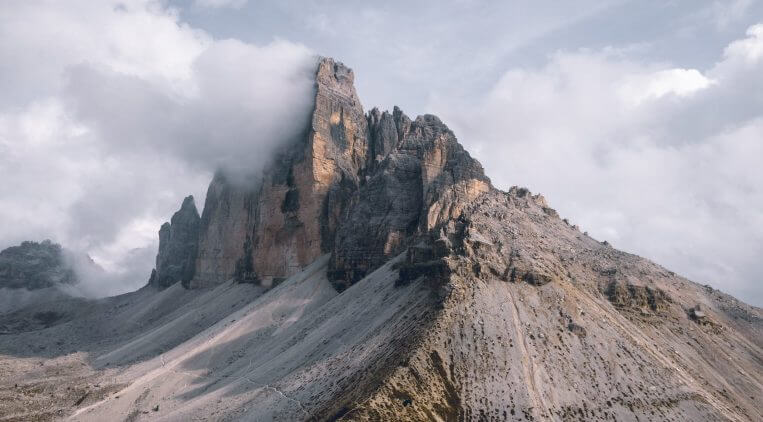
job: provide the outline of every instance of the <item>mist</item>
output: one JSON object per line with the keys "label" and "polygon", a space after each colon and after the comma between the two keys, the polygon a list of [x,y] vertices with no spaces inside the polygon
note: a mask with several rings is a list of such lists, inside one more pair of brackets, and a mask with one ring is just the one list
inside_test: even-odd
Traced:
{"label": "mist", "polygon": [[[0,102],[0,195],[0,249],[25,241],[52,238],[78,256],[90,255],[97,267],[79,259],[72,262],[81,283],[64,287],[69,294],[98,298],[134,290],[146,284],[158,249],[158,227],[176,211],[185,196],[193,193],[198,205],[203,204],[206,188],[215,170],[223,170],[231,180],[244,183],[257,175],[276,146],[293,141],[304,131],[314,99],[314,78],[318,57],[302,45],[279,40],[256,44],[230,39],[217,39],[180,21],[176,10],[153,1],[73,2],[67,5],[47,4],[41,14],[33,2],[10,2],[0,14],[0,71],[3,77],[0,86],[8,93]],[[49,20],[70,30],[61,32],[47,26]]]}
{"label": "mist", "polygon": [[107,71],[88,65],[79,65],[68,70],[65,97],[77,120],[88,125],[99,139],[106,139],[110,154],[158,154],[183,161],[192,168],[210,172],[221,169],[231,176],[242,178],[257,174],[275,147],[295,139],[304,131],[314,99],[314,76],[318,59],[305,48],[285,42],[275,42],[261,48],[234,40],[224,40],[211,45],[192,63],[190,77],[183,89],[178,90],[134,76]]}

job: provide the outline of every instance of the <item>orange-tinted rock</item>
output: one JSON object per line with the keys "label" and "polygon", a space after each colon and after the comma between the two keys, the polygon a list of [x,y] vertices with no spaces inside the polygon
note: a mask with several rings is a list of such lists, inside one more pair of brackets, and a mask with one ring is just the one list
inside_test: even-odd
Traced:
{"label": "orange-tinted rock", "polygon": [[350,69],[330,59],[322,59],[318,65],[316,76],[315,107],[304,137],[293,144],[284,146],[251,186],[242,187],[228,182],[220,172],[210,186],[203,216],[196,275],[192,285],[196,287],[219,283],[232,278],[269,284],[273,281],[293,274],[322,254],[330,251],[341,214],[348,200],[359,184],[360,176],[367,161],[368,143],[366,119],[353,85],[354,75]]}
{"label": "orange-tinted rock", "polygon": [[353,85],[354,75],[350,69],[330,59],[322,59],[317,66],[314,110],[303,137],[280,149],[260,174],[245,186],[230,181],[219,171],[210,185],[202,217],[198,254],[192,288],[213,285],[231,279],[268,285],[297,272],[323,254],[332,253],[330,273],[337,288],[345,287],[392,256],[401,252],[419,236],[428,233],[444,222],[457,217],[465,204],[490,189],[490,183],[479,164],[458,143],[453,133],[436,116],[424,115],[412,121],[397,107],[390,113],[375,109],[365,116]]}

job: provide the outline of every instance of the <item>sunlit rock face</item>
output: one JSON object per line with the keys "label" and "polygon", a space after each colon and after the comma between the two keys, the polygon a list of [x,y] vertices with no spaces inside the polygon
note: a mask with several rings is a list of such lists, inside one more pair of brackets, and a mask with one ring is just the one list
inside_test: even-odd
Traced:
{"label": "sunlit rock face", "polygon": [[299,271],[324,253],[332,253],[329,274],[337,289],[343,289],[403,250],[417,238],[432,231],[443,221],[458,215],[463,205],[490,188],[490,182],[479,163],[462,148],[452,131],[435,116],[425,115],[412,120],[396,107],[391,114],[374,109],[365,115],[353,85],[354,75],[351,69],[331,59],[320,59],[316,70],[314,106],[309,122],[293,122],[306,126],[302,136],[281,146],[261,172],[244,181],[227,177],[224,170],[218,171],[209,187],[200,226],[197,252],[194,263],[193,278],[186,285],[196,287],[215,285],[230,279],[270,286]]}
{"label": "sunlit rock face", "polygon": [[269,285],[298,271],[332,248],[339,220],[351,196],[359,187],[368,159],[368,133],[367,122],[353,84],[354,76],[352,70],[330,59],[322,59],[317,66],[314,109],[309,122],[293,122],[306,127],[302,136],[278,150],[261,175],[257,175],[243,186],[229,181],[223,172],[218,172],[209,188],[203,214],[195,276],[190,286],[197,287],[220,283],[232,278],[246,282],[255,282]]}

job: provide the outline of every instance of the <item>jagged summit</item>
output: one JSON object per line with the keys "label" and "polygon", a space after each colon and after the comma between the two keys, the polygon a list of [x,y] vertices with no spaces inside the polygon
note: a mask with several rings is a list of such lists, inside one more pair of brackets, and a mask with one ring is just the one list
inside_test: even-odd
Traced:
{"label": "jagged summit", "polygon": [[179,281],[186,287],[194,275],[195,267],[195,261],[198,248],[200,217],[195,204],[193,196],[189,196],[184,199],[180,209],[172,217],[170,221],[163,224],[159,231],[159,249],[156,260],[156,267],[151,274],[149,285],[163,289]]}
{"label": "jagged summit", "polygon": [[467,203],[491,186],[479,163],[468,154],[441,120],[433,115],[418,116],[413,122],[396,106],[391,114],[374,109],[366,115],[355,90],[353,70],[329,58],[322,58],[317,66],[314,109],[304,137],[279,149],[262,173],[248,187],[229,182],[223,172],[218,172],[209,187],[198,233],[198,246],[192,270],[163,270],[158,267],[185,268],[187,261],[186,253],[159,253],[156,272],[151,282],[163,286],[180,279],[190,288],[212,286],[231,279],[270,286],[299,271],[323,254],[332,253],[330,273],[337,289],[343,289],[403,250],[418,236],[428,231],[445,219],[456,217],[462,203]]}
{"label": "jagged summit", "polygon": [[328,273],[339,290],[345,288],[396,255],[444,222],[457,217],[463,206],[491,188],[489,179],[485,176],[481,165],[467,153],[457,141],[454,134],[434,115],[419,116],[413,122],[396,107],[392,115],[373,110],[368,116],[371,145],[376,147],[373,165],[369,166],[364,182],[354,194],[338,231]]}

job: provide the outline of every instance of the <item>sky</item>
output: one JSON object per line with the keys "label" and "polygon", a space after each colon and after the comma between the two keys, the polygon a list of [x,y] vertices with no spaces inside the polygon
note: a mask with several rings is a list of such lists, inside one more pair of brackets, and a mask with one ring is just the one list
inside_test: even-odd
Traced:
{"label": "sky", "polygon": [[641,255],[699,283],[709,284],[754,305],[763,306],[763,56],[763,0],[588,1],[426,1],[406,2],[194,0],[55,1],[5,0],[0,7],[0,166],[0,249],[25,240],[51,238],[74,250],[87,252],[113,276],[108,282],[92,280],[92,295],[121,293],[145,284],[156,254],[158,228],[179,206],[184,196],[192,193],[200,210],[211,173],[220,165],[242,172],[254,170],[273,147],[299,134],[293,124],[308,114],[315,55],[331,56],[354,69],[357,90],[365,109],[399,106],[409,115],[436,114],[453,129],[460,142],[481,161],[497,188],[520,185],[545,196],[552,207],[593,236],[623,250]]}

